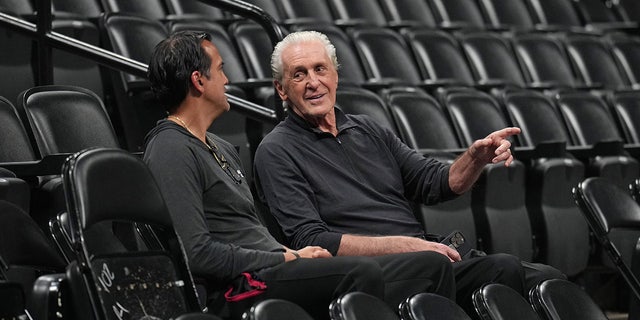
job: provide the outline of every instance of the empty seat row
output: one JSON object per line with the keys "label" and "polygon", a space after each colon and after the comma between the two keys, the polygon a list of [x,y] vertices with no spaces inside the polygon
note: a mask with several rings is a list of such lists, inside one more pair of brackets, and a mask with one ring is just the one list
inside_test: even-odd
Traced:
{"label": "empty seat row", "polygon": [[[354,1],[334,0],[312,1],[272,0],[247,0],[246,2],[259,7],[269,14],[279,23],[285,24],[298,23],[302,21],[328,22],[344,25],[364,24],[382,26],[422,25],[432,28],[449,28],[500,29],[511,28],[528,30],[541,29],[586,29],[590,30],[627,29],[637,28],[637,23],[640,19],[639,10],[630,0],[611,2],[599,0],[561,1],[539,0],[481,0],[414,0]],[[66,0],[53,0],[53,12],[62,15],[71,14],[88,17],[97,17],[100,13],[120,12],[138,15],[153,19],[166,19],[177,15],[196,14],[212,19],[223,20],[234,17],[230,14],[196,0],[149,0],[133,2],[118,0],[96,0],[88,1]],[[32,14],[35,10],[32,1],[17,3],[5,0],[2,6],[19,14]]]}

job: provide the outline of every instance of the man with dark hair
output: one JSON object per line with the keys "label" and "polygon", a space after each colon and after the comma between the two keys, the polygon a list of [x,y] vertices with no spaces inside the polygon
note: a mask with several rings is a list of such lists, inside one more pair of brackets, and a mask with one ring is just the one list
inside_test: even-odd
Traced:
{"label": "man with dark hair", "polygon": [[452,297],[455,292],[451,267],[443,256],[433,253],[413,253],[374,258],[360,257],[334,257],[326,250],[317,246],[306,246],[297,250],[291,250],[276,241],[258,219],[249,186],[243,174],[237,152],[232,145],[207,131],[213,122],[230,107],[225,96],[225,86],[228,82],[223,70],[223,60],[207,33],[179,32],[158,44],[151,58],[148,74],[152,89],[168,112],[167,118],[159,121],[147,136],[144,157],[159,185],[184,246],[193,275],[206,281],[209,296],[218,302],[223,292],[227,302],[235,302],[251,296],[250,304],[256,299],[279,298],[296,302],[318,319],[328,317],[328,303],[342,294],[351,291],[362,291],[382,298],[393,306],[412,293],[429,291]]}
{"label": "man with dark hair", "polygon": [[325,35],[314,31],[293,32],[276,45],[271,60],[274,83],[279,95],[290,111],[288,117],[264,138],[257,150],[255,158],[255,175],[261,200],[266,202],[293,248],[309,245],[320,245],[336,256],[368,256],[412,252],[438,252],[452,261],[456,276],[457,300],[469,314],[475,314],[471,299],[472,293],[484,283],[495,282],[507,285],[521,293],[542,279],[564,277],[560,272],[546,265],[525,263],[514,256],[506,254],[494,254],[462,261],[458,252],[439,242],[427,241],[424,230],[414,215],[408,199],[429,204],[450,199],[469,190],[481,173],[486,164],[503,162],[508,166],[513,160],[507,138],[520,132],[520,128],[505,128],[475,142],[451,166],[428,158],[405,146],[391,130],[384,128],[366,116],[345,114],[335,106],[338,81],[338,63],[334,47]]}

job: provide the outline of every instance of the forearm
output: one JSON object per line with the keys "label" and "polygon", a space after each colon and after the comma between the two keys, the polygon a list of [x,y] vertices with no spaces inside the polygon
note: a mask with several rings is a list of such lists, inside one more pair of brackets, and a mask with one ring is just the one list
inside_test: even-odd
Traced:
{"label": "forearm", "polygon": [[404,236],[385,236],[381,237],[350,235],[346,234],[342,236],[339,248],[337,254],[339,256],[374,256],[397,253],[421,251],[425,250],[424,244],[427,242],[422,239]]}
{"label": "forearm", "polygon": [[465,151],[451,166],[449,170],[449,185],[452,191],[458,194],[462,194],[470,189],[477,180],[486,164],[486,162],[473,157],[470,155],[469,151]]}

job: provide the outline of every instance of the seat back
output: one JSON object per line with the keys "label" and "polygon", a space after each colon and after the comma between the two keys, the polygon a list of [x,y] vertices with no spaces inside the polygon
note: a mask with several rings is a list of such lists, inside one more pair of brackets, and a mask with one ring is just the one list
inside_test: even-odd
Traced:
{"label": "seat back", "polygon": [[248,320],[284,320],[288,319],[295,320],[312,320],[312,318],[304,309],[292,302],[286,300],[276,299],[266,299],[255,304],[243,314],[243,319]]}
{"label": "seat back", "polygon": [[375,122],[397,134],[398,131],[392,119],[388,109],[385,103],[379,96],[372,92],[361,88],[344,88],[338,90],[336,96],[336,104],[342,111],[348,114],[364,114],[370,116]]}
{"label": "seat back", "polygon": [[[54,50],[53,58],[54,64],[54,84],[59,85],[68,85],[79,86],[90,90],[100,97],[104,98],[104,90],[103,77],[97,63],[77,55],[61,51]],[[57,19],[52,22],[52,27],[54,31],[95,46],[100,46],[100,36],[97,26],[93,23],[85,20]],[[89,1],[76,1],[79,2],[91,2]]]}
{"label": "seat back", "polygon": [[421,28],[410,29],[405,30],[404,34],[411,49],[415,57],[423,79],[437,83],[450,84],[473,85],[475,81],[471,70],[459,44],[455,38],[449,33],[439,30],[432,30]]}
{"label": "seat back", "polygon": [[20,284],[14,282],[0,281],[0,319],[21,319],[30,320],[32,319],[26,309],[25,295]]}
{"label": "seat back", "polygon": [[309,0],[282,0],[278,2],[285,17],[286,21],[290,21],[294,23],[299,22],[307,22],[329,24],[333,24],[334,20],[330,7],[325,1]]}
{"label": "seat back", "polygon": [[571,136],[572,140],[575,145],[586,146],[605,141],[624,141],[620,133],[619,133],[616,125],[605,101],[597,95],[582,91],[560,92],[556,97],[558,108]]}
{"label": "seat back", "polygon": [[169,12],[178,16],[183,15],[197,15],[205,18],[211,20],[224,20],[228,18],[224,11],[219,8],[212,6],[196,0],[166,0],[167,6]]}
{"label": "seat back", "polygon": [[528,90],[512,90],[503,94],[502,98],[506,113],[512,124],[521,128],[521,132],[517,138],[522,146],[534,147],[544,143],[558,143],[565,145],[571,142],[570,137],[562,120],[556,109],[553,101],[547,96],[539,92]]}
{"label": "seat back", "polygon": [[[477,185],[472,192],[472,203],[476,224],[476,229],[485,246],[481,249],[491,253],[500,252],[513,254],[529,262],[533,256],[532,232],[525,201],[525,168],[523,163],[516,160],[508,168],[501,164],[491,164],[486,166]],[[462,146],[470,146],[474,141],[484,138],[493,132],[509,126],[499,108],[498,102],[488,94],[475,90],[442,90],[441,100],[451,119]]]}
{"label": "seat back", "polygon": [[551,320],[568,320],[573,319],[596,320],[604,320],[608,319],[604,313],[586,292],[570,281],[558,279],[545,280],[530,291],[530,299],[533,306],[542,319]]}
{"label": "seat back", "polygon": [[431,293],[419,293],[409,297],[399,305],[401,319],[405,320],[426,320],[430,319],[453,320],[470,320],[471,318],[464,311],[461,307],[457,305],[454,301],[439,295]]}
{"label": "seat back", "polygon": [[50,240],[30,216],[18,207],[8,202],[0,200],[0,237],[0,257],[2,270],[1,274],[7,280],[21,284],[21,291],[25,293],[27,298],[26,305],[28,309],[43,308],[48,301],[36,300],[32,293],[37,289],[34,285],[39,277],[45,275],[55,274],[63,271],[65,266],[64,261]]}
{"label": "seat back", "polygon": [[580,75],[585,83],[591,85],[600,85],[610,89],[616,89],[627,88],[631,85],[628,80],[620,71],[611,53],[610,48],[601,36],[581,35],[567,35],[564,41],[570,60],[574,67]]}
{"label": "seat back", "polygon": [[0,126],[2,134],[0,134],[0,162],[34,161],[37,158],[34,152],[26,130],[13,104],[8,100],[0,96]]}
{"label": "seat back", "polygon": [[521,294],[509,287],[498,283],[490,283],[482,286],[474,292],[472,297],[474,307],[481,319],[486,320],[520,319],[523,320],[538,320],[540,319],[530,304]]}
{"label": "seat back", "polygon": [[[124,137],[127,149],[134,151],[141,151],[145,135],[155,124],[158,120],[166,115],[164,109],[159,107],[150,90],[150,86],[147,79],[126,73],[113,71],[110,73],[119,119],[112,120],[120,122],[123,131],[120,135]],[[121,14],[107,14],[102,17],[101,22],[103,33],[103,44],[114,52],[142,63],[148,63],[154,48],[161,41],[168,37],[168,32],[165,26],[158,21],[135,16],[129,16]],[[143,33],[146,37],[138,37]]]}
{"label": "seat back", "polygon": [[640,144],[640,94],[634,91],[620,91],[612,94],[610,103],[614,117],[622,132],[627,143],[636,144]]}
{"label": "seat back", "polygon": [[553,34],[535,33],[522,33],[524,34],[514,35],[512,42],[517,59],[528,77],[530,82],[536,83],[548,83],[556,87],[574,87],[580,83],[572,68],[567,55],[561,42]]}
{"label": "seat back", "polygon": [[269,38],[265,31],[260,25],[249,22],[241,21],[232,24],[229,28],[229,33],[231,37],[235,42],[245,67],[250,78],[257,79],[271,79],[270,56],[262,53],[273,51],[273,47]]}
{"label": "seat back", "polygon": [[392,23],[402,25],[416,25],[429,28],[436,28],[437,24],[434,16],[428,3],[423,0],[381,0],[380,4],[390,24]]}
{"label": "seat back", "polygon": [[434,13],[435,13],[436,17],[441,24],[445,24],[454,25],[466,28],[481,29],[485,29],[485,23],[482,14],[475,1],[469,0],[428,0]]}
{"label": "seat back", "polygon": [[275,21],[279,22],[283,22],[283,18],[279,8],[276,4],[276,1],[272,0],[245,0],[244,2],[254,5],[260,8],[272,17]]}
{"label": "seat back", "polygon": [[538,22],[543,25],[564,29],[568,29],[578,27],[582,27],[583,25],[578,13],[571,2],[571,0],[526,0],[532,13]]}
{"label": "seat back", "polygon": [[101,0],[105,13],[121,13],[129,15],[134,15],[153,20],[159,20],[164,18],[167,16],[168,12],[163,2],[159,0],[141,0],[137,1],[119,0]]}
{"label": "seat back", "polygon": [[[199,304],[194,283],[188,268],[184,249],[172,225],[172,221],[159,189],[150,171],[141,159],[121,149],[94,148],[80,152],[69,158],[63,166],[63,181],[71,223],[72,239],[79,263],[87,267],[70,270],[83,285],[91,303],[91,308],[97,319],[118,319],[125,313],[133,318],[157,316],[174,318],[183,313],[199,311]],[[161,248],[151,251],[101,252],[85,241],[86,235],[102,223],[113,221],[146,224],[152,226],[162,244]]]}
{"label": "seat back", "polygon": [[619,35],[617,36],[612,36],[610,40],[612,53],[617,64],[626,76],[632,86],[636,85],[640,83],[640,37],[623,35]]}
{"label": "seat back", "polygon": [[[0,74],[2,74],[2,78],[0,78],[0,95],[14,102],[20,92],[35,85],[35,81],[34,72],[31,66],[32,43],[31,39],[21,34],[5,28],[0,28],[0,47],[5,48],[11,48],[11,50],[0,50]],[[29,1],[12,1],[18,4],[27,4]],[[2,4],[0,4],[0,10],[4,13],[11,13],[4,10]],[[28,13],[33,14],[33,8],[30,8]]]}
{"label": "seat back", "polygon": [[575,200],[582,212],[594,234],[611,260],[608,265],[618,269],[621,274],[637,296],[640,295],[640,283],[631,270],[634,255],[636,255],[636,247],[637,241],[640,236],[640,207],[637,203],[627,192],[606,179],[599,177],[589,177],[582,182],[573,190]]}
{"label": "seat back", "polygon": [[[445,162],[452,162],[456,156],[452,153],[445,153],[461,149],[454,131],[450,123],[436,99],[421,91],[413,89],[390,89],[383,93],[384,98],[399,129],[399,134],[402,140],[409,146]],[[474,218],[471,208],[471,194],[465,194],[455,199],[433,205],[421,205],[415,210],[427,233],[447,235],[456,230],[460,230],[473,248],[477,247],[477,238]]]}
{"label": "seat back", "polygon": [[377,1],[361,1],[339,0],[327,0],[336,18],[345,21],[349,21],[354,24],[365,24],[370,25],[383,26],[387,24],[387,21],[382,10]]}
{"label": "seat back", "polygon": [[461,148],[454,131],[442,108],[436,99],[429,95],[419,90],[413,89],[391,89],[386,91],[383,95],[388,106],[399,129],[399,134],[403,141],[410,147],[416,149],[452,150]]}
{"label": "seat back", "polygon": [[474,72],[477,80],[487,81],[498,80],[508,84],[523,87],[526,82],[519,65],[508,42],[496,33],[480,32],[460,35],[459,40]]}
{"label": "seat back", "polygon": [[84,88],[69,86],[42,86],[32,88],[21,93],[18,102],[18,106],[25,114],[41,156],[59,153],[73,153],[89,147],[119,147],[116,135],[102,100],[94,93]]}
{"label": "seat back", "polygon": [[331,320],[368,320],[372,319],[381,320],[400,320],[399,316],[383,301],[371,295],[361,292],[351,292],[342,295],[331,303],[329,307],[329,313]]}
{"label": "seat back", "polygon": [[479,0],[479,6],[484,15],[485,19],[494,27],[506,27],[519,30],[533,30],[535,27],[535,23],[524,1],[522,0]]}
{"label": "seat back", "polygon": [[101,0],[52,0],[52,10],[54,11],[54,15],[58,12],[70,13],[75,14],[82,18],[88,19],[93,18],[97,18],[103,11],[101,3]]}
{"label": "seat back", "polygon": [[[388,28],[374,27],[367,28],[364,27],[351,30],[350,35],[362,62],[364,66],[365,72],[369,79],[382,80],[404,84],[417,84],[421,82],[421,76],[415,67],[415,63],[404,39],[396,32]],[[393,65],[388,62],[394,61]]]}

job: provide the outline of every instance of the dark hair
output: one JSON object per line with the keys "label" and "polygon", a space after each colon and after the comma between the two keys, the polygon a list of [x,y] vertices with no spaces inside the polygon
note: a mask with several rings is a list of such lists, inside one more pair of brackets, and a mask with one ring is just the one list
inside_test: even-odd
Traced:
{"label": "dark hair", "polygon": [[190,77],[193,71],[198,71],[208,78],[211,64],[211,60],[207,55],[201,45],[204,40],[211,41],[211,37],[208,33],[191,31],[181,31],[172,34],[166,39],[160,42],[155,48],[150,59],[147,73],[151,86],[152,92],[169,113],[173,112],[185,98],[191,84]]}

